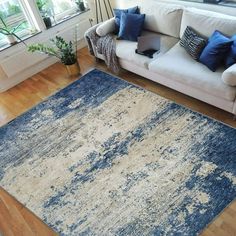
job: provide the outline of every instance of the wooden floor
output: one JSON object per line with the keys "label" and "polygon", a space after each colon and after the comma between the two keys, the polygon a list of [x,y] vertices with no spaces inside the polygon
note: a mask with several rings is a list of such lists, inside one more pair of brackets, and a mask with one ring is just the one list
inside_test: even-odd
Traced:
{"label": "wooden floor", "polygon": [[[0,93],[0,126],[3,125],[39,103],[49,96],[63,88],[78,78],[68,78],[65,68],[60,64],[58,63],[32,77],[4,93]],[[56,235],[56,233],[46,226],[43,222],[6,192],[0,188],[0,234],[7,236],[20,236],[41,235],[45,236]],[[233,121],[233,115],[199,101],[162,86],[126,71],[122,71],[120,77],[126,80],[139,85],[151,91],[161,95],[187,107],[230,125],[236,128],[236,121]],[[236,236],[236,200],[202,232],[201,236]],[[79,51],[79,58],[82,75],[95,67],[106,71],[106,68],[102,62],[97,64],[94,61],[92,57],[88,55],[87,49],[83,49]]]}

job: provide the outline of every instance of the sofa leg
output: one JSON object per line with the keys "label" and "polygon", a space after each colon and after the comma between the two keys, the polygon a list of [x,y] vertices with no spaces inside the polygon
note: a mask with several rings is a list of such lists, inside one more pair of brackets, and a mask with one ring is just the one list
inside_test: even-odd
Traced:
{"label": "sofa leg", "polygon": [[101,59],[97,57],[95,57],[95,62],[98,63],[102,60]]}

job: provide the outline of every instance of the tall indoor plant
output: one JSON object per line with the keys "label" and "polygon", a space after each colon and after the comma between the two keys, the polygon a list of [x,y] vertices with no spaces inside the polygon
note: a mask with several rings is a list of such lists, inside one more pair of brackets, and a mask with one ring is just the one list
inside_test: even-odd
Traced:
{"label": "tall indoor plant", "polygon": [[50,39],[51,43],[52,41],[52,46],[47,46],[49,45],[39,43],[28,46],[28,51],[33,52],[38,52],[43,53],[50,56],[54,56],[58,58],[66,67],[69,75],[73,76],[74,75],[78,75],[80,72],[80,68],[77,59],[77,40],[73,45],[72,41],[66,42],[62,37],[58,36],[57,35],[54,39]]}

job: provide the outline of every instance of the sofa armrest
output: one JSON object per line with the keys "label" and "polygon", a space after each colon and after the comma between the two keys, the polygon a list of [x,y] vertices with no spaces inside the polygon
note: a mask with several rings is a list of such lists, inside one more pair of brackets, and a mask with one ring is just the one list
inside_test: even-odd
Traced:
{"label": "sofa armrest", "polygon": [[236,86],[236,64],[234,64],[231,66],[223,72],[222,77],[223,82],[227,84],[228,85],[232,86]]}
{"label": "sofa armrest", "polygon": [[110,33],[113,33],[115,30],[115,18],[112,18],[104,22],[97,27],[96,32],[100,37],[102,37]]}

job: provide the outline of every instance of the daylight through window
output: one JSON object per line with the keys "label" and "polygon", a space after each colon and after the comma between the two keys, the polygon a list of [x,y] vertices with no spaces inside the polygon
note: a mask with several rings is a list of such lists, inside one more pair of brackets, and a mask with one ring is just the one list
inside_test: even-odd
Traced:
{"label": "daylight through window", "polygon": [[59,22],[69,18],[76,14],[85,10],[87,6],[87,5],[86,1],[76,0],[37,0],[37,5],[41,15],[42,16],[47,27],[50,27],[51,25],[59,23]]}
{"label": "daylight through window", "polygon": [[[84,0],[0,0],[0,50],[5,47],[11,44],[12,45],[38,32],[51,27],[82,12],[84,12],[87,8],[87,2]],[[43,20],[43,25],[39,18],[41,16]]]}
{"label": "daylight through window", "polygon": [[0,39],[0,47],[5,44],[9,43],[14,44],[16,40],[19,40],[18,37],[23,39],[25,37],[34,33],[35,29],[31,22],[29,20],[29,15],[28,17],[24,8],[23,8],[21,0],[0,0],[0,26],[1,30]]}

